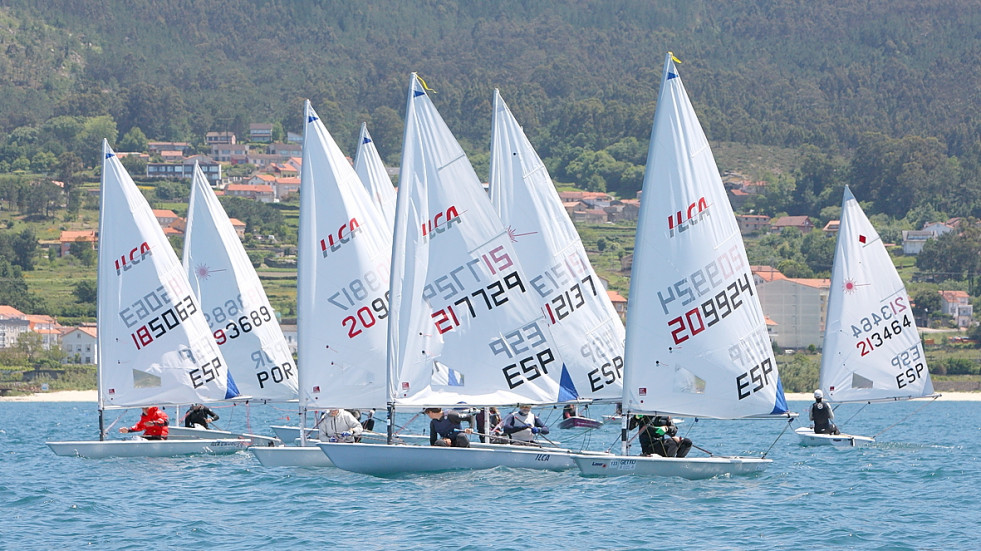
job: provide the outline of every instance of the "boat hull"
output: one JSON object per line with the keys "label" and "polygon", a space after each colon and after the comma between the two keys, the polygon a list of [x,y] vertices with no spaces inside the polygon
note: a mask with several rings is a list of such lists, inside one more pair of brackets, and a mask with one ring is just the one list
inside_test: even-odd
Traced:
{"label": "boat hull", "polygon": [[247,448],[264,467],[330,467],[334,465],[324,452],[318,446],[282,446],[274,447],[255,446]]}
{"label": "boat hull", "polygon": [[599,457],[587,455],[577,455],[572,458],[585,476],[654,476],[679,477],[693,480],[710,478],[722,475],[739,475],[755,473],[764,470],[773,460],[753,457],[722,457],[668,458],[657,456],[619,456]]}
{"label": "boat hull", "polygon": [[246,450],[249,445],[248,440],[232,439],[216,439],[210,440],[193,439],[189,440],[125,440],[45,442],[56,455],[92,458],[125,457],[168,457],[197,454],[228,454]]}
{"label": "boat hull", "polygon": [[430,446],[326,443],[320,443],[320,447],[335,466],[348,471],[380,476],[414,473],[489,469],[497,467],[505,467],[541,470],[566,470],[575,468],[571,451],[504,445],[464,448],[454,448]]}
{"label": "boat hull", "polygon": [[581,417],[571,417],[562,420],[559,424],[560,429],[585,428],[594,429],[602,426],[602,422],[593,419]]}
{"label": "boat hull", "polygon": [[223,439],[241,439],[250,441],[252,446],[273,446],[280,445],[283,443],[276,437],[243,433],[235,433],[228,431],[198,428],[178,427],[170,427],[168,431],[170,439],[202,439],[206,440]]}
{"label": "boat hull", "polygon": [[875,444],[874,438],[865,436],[845,434],[831,435],[833,434],[815,434],[811,428],[801,427],[795,430],[800,440],[801,445],[806,446],[831,446],[840,448],[869,447]]}

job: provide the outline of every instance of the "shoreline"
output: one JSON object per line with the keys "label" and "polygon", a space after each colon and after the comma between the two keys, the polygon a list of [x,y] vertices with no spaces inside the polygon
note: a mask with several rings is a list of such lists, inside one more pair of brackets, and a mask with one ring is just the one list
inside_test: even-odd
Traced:
{"label": "shoreline", "polygon": [[[57,391],[18,396],[0,396],[0,402],[97,402],[97,390],[82,390],[80,391]],[[939,400],[946,401],[981,401],[981,392],[943,392]],[[787,401],[813,401],[813,396],[809,393],[785,393]]]}

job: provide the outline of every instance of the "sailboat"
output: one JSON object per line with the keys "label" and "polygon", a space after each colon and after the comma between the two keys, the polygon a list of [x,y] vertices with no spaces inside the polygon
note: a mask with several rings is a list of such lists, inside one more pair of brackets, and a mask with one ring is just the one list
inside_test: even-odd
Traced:
{"label": "sailboat", "polygon": [[[560,199],[546,168],[500,94],[495,89],[490,172],[490,195],[492,203],[505,226],[529,278],[532,294],[540,304],[551,333],[558,344],[569,343],[563,356],[581,400],[614,401],[621,399],[625,328],[588,258],[578,233]],[[560,428],[584,427],[596,428],[603,423],[578,415],[562,420]]]}
{"label": "sailboat", "polygon": [[104,413],[106,409],[170,405],[228,400],[239,394],[226,362],[210,330],[202,308],[174,251],[146,201],[108,144],[104,139],[102,173],[98,260],[97,305],[98,404],[100,420],[100,441],[50,442],[46,444],[58,455],[100,458],[118,456],[168,456],[195,453],[230,453],[245,449],[249,441],[240,439],[148,440],[105,440]]}
{"label": "sailboat", "polygon": [[388,234],[393,235],[397,195],[373,140],[368,132],[366,123],[362,123],[357,149],[354,161],[354,169],[364,186],[383,219],[388,225]]}
{"label": "sailboat", "polygon": [[[310,409],[342,408],[350,409],[384,408],[388,401],[386,373],[387,320],[390,314],[389,297],[389,272],[392,248],[391,229],[376,208],[363,184],[310,103],[305,101],[305,126],[300,195],[300,224],[298,246],[298,323],[299,401],[301,420]],[[250,449],[267,466],[296,465],[323,466],[331,463],[318,447],[305,445],[309,433],[303,432],[299,447]]]}
{"label": "sailboat", "polygon": [[584,474],[598,476],[638,475],[677,476],[693,479],[763,470],[771,460],[760,457],[697,457],[671,458],[627,455],[627,420],[632,414],[689,416],[724,419],[787,414],[787,406],[741,235],[710,149],[675,66],[672,53],[666,56],[652,132],[636,238],[627,320],[621,430],[622,454],[611,458],[576,457],[576,463]]}
{"label": "sailboat", "polygon": [[[935,394],[906,289],[882,241],[850,190],[845,187],[828,301],[820,376],[820,387],[829,403],[895,401],[940,396]],[[816,434],[810,427],[801,427],[795,430],[803,445],[831,445],[841,447],[866,447],[875,443],[874,437],[845,434]]]}
{"label": "sailboat", "polygon": [[[199,166],[195,163],[192,180],[182,262],[193,290],[241,394],[237,399],[285,402],[297,399],[297,374],[292,355],[275,314],[256,272],[226,213]],[[172,437],[214,437],[218,435],[250,438],[255,445],[273,445],[279,442],[276,438],[257,435],[237,435],[229,432],[179,426],[170,428]]]}
{"label": "sailboat", "polygon": [[[388,341],[388,384],[389,420],[397,408],[481,406],[558,403],[576,400],[577,394],[526,273],[522,269],[510,237],[493,208],[465,154],[435,108],[420,79],[412,73],[407,101],[405,134],[396,215]],[[338,468],[375,475],[509,466],[542,469],[574,468],[569,453],[544,449],[496,445],[455,448],[423,446],[320,443],[321,447]]]}

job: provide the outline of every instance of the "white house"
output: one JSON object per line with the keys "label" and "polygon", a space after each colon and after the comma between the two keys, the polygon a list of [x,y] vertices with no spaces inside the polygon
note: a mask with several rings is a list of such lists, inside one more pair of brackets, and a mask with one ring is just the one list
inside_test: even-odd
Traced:
{"label": "white house", "polygon": [[66,354],[65,363],[89,364],[95,364],[97,360],[97,329],[93,326],[81,326],[70,330],[63,335],[61,341],[61,345]]}
{"label": "white house", "polygon": [[774,272],[761,273],[754,271],[757,290],[764,314],[773,323],[768,323],[768,329],[772,340],[782,348],[797,349],[813,346],[822,347],[826,318],[827,300],[830,287],[830,279],[788,278],[782,276],[774,277]]}

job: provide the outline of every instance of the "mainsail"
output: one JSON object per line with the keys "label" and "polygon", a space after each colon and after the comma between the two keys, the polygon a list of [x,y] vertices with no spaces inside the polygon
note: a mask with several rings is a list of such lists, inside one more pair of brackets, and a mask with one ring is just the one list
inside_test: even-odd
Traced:
{"label": "mainsail", "polygon": [[588,259],[578,233],[563,206],[545,166],[497,90],[495,90],[490,171],[490,197],[527,272],[529,291],[539,304],[556,343],[562,348],[567,368],[581,398],[604,399],[620,399],[622,395],[624,327],[605,290]]}
{"label": "mainsail", "polygon": [[245,250],[230,221],[200,167],[195,163],[192,181],[183,254],[183,263],[189,280],[209,324],[209,328],[219,345],[242,395],[252,398],[285,401],[297,398],[297,374],[291,353],[273,309]]}
{"label": "mainsail", "polygon": [[820,377],[820,385],[829,399],[836,402],[881,400],[930,396],[934,391],[906,289],[882,241],[850,190],[845,187],[828,302]]}
{"label": "mainsail", "polygon": [[394,222],[397,195],[372,138],[368,133],[367,126],[362,123],[357,150],[354,161],[354,168],[383,219],[388,225],[388,234],[392,235]]}
{"label": "mainsail", "polygon": [[519,403],[550,403],[574,399],[575,389],[560,389],[564,361],[551,336],[529,279],[520,266],[511,240],[490,202],[466,156],[436,110],[417,76],[412,74],[407,102],[406,125],[395,227],[389,344],[390,391],[397,405],[498,405]]}
{"label": "mainsail", "polygon": [[624,384],[625,408],[635,411],[722,418],[732,418],[786,412],[787,408],[745,248],[710,148],[669,53],[665,62],[647,162],[635,248],[628,313]]}
{"label": "mainsail", "polygon": [[183,268],[147,202],[104,139],[99,239],[98,306],[99,407],[122,407],[218,401],[235,397],[239,393],[228,371],[226,362],[210,330],[201,305],[191,288]]}
{"label": "mainsail", "polygon": [[356,173],[308,101],[305,105],[305,127],[300,196],[300,222],[298,250],[298,352],[301,375],[301,403],[313,407],[334,407],[351,408],[384,407],[388,400],[386,381],[386,330],[389,314],[389,271],[392,251],[390,228],[376,209]]}

